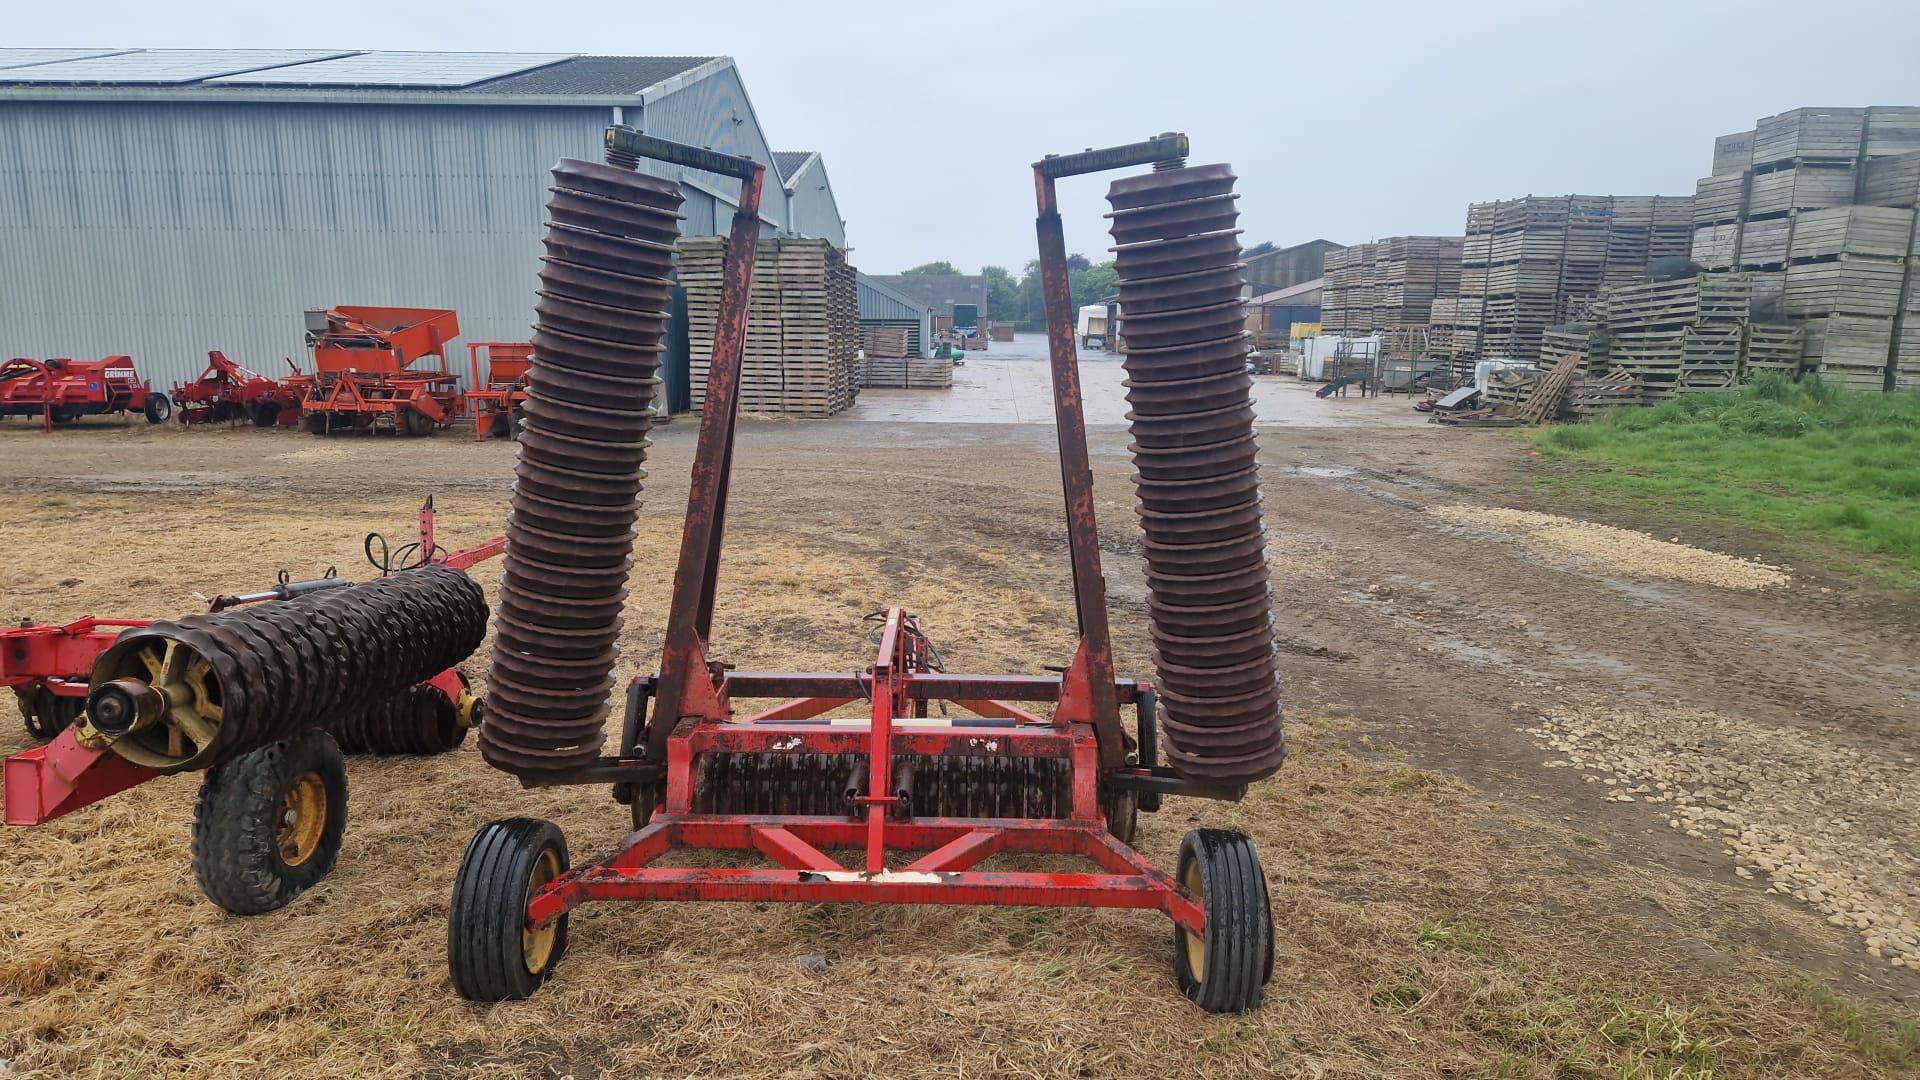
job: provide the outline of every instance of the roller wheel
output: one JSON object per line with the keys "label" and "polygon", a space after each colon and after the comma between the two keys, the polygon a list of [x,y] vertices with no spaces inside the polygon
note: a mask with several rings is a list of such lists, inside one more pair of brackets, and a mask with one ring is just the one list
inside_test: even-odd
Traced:
{"label": "roller wheel", "polygon": [[1200,901],[1205,917],[1203,934],[1195,935],[1176,924],[1173,933],[1175,975],[1182,992],[1200,1008],[1214,1013],[1243,1012],[1258,1007],[1273,967],[1272,923],[1266,882],[1251,839],[1238,831],[1203,829],[1187,833],[1180,847],[1177,876],[1181,884]]}
{"label": "roller wheel", "polygon": [[150,424],[162,424],[172,416],[173,408],[171,401],[163,394],[152,393],[147,396],[143,411],[146,418]]}
{"label": "roller wheel", "polygon": [[422,437],[432,434],[436,425],[432,419],[418,410],[408,409],[403,412],[404,433],[409,436]]}
{"label": "roller wheel", "polygon": [[1101,801],[1102,809],[1109,832],[1122,843],[1132,845],[1137,832],[1140,797],[1136,791],[1109,789],[1104,792]]}
{"label": "roller wheel", "polygon": [[326,413],[308,413],[304,419],[304,425],[307,431],[311,434],[324,436],[330,434],[330,427]]}
{"label": "roller wheel", "polygon": [[538,932],[527,930],[525,915],[529,901],[542,888],[569,868],[569,859],[564,837],[558,825],[540,819],[512,818],[485,824],[471,840],[456,877],[448,917],[448,962],[453,983],[460,996],[477,1002],[525,999],[546,982],[564,954],[568,940],[568,916],[563,915]]}
{"label": "roller wheel", "polygon": [[272,401],[259,401],[254,404],[250,412],[251,420],[255,427],[268,428],[279,425],[280,407]]}
{"label": "roller wheel", "polygon": [[326,876],[336,860],[346,823],[347,783],[344,759],[330,734],[316,730],[255,750],[211,769],[202,784],[195,810],[191,848],[192,866],[202,892],[219,907],[236,915],[254,915],[281,908]]}
{"label": "roller wheel", "polygon": [[43,686],[15,688],[15,694],[26,731],[35,740],[44,742],[53,738],[73,723],[84,710],[85,699],[58,696]]}

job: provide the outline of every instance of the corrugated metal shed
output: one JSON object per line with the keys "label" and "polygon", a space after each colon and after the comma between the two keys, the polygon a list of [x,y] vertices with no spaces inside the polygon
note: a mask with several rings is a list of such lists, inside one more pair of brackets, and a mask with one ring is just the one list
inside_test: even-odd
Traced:
{"label": "corrugated metal shed", "polygon": [[[284,371],[283,356],[305,363],[301,313],[309,308],[352,303],[455,308],[464,340],[525,340],[531,320],[549,167],[562,156],[598,160],[602,129],[617,118],[669,138],[774,162],[738,72],[726,57],[533,58],[526,70],[458,87],[184,84],[60,85],[9,78],[34,67],[5,66],[25,58],[0,49],[0,251],[0,356],[98,356],[127,351],[158,384],[193,377],[215,348],[260,371]],[[702,235],[725,229],[736,182],[650,163],[650,171],[682,180],[687,193],[685,232]],[[766,216],[782,230],[794,213],[784,200],[768,198]],[[151,59],[146,70],[180,70]],[[845,246],[837,220],[829,239]]]}
{"label": "corrugated metal shed", "polygon": [[860,323],[864,326],[903,327],[909,329],[909,349],[916,355],[924,356],[927,345],[932,339],[932,315],[928,307],[861,273],[856,279]]}

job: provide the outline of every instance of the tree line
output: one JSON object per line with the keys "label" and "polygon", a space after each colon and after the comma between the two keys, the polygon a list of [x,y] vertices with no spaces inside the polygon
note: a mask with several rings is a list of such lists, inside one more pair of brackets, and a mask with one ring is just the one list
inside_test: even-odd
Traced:
{"label": "tree line", "polygon": [[[1011,323],[1019,330],[1044,330],[1044,304],[1039,260],[1028,261],[1018,278],[1005,267],[988,265],[982,268],[981,275],[986,279],[988,315],[995,323]],[[1081,254],[1069,254],[1067,261],[1073,310],[1102,301],[1113,295],[1116,289],[1117,274],[1111,261],[1095,264]],[[902,271],[906,275],[960,275],[961,271],[946,261],[934,261]]]}

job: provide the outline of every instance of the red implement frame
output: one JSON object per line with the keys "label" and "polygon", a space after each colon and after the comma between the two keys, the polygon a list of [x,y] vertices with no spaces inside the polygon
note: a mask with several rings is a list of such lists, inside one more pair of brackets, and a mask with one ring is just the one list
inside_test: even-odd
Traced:
{"label": "red implement frame", "polygon": [[[618,796],[654,810],[646,824],[610,851],[562,875],[530,899],[526,919],[535,930],[589,900],[681,900],[1028,905],[1156,909],[1198,933],[1204,917],[1193,896],[1108,831],[1106,802],[1115,791],[1136,793],[1150,809],[1165,792],[1237,799],[1243,789],[1192,784],[1153,764],[1153,690],[1114,676],[1070,305],[1063,234],[1053,188],[1054,177],[1184,156],[1186,139],[1178,136],[1104,152],[1098,164],[1054,157],[1036,165],[1041,263],[1046,295],[1061,465],[1080,641],[1061,676],[949,674],[930,670],[930,648],[914,617],[897,606],[886,611],[874,663],[862,673],[742,673],[709,660],[710,633],[725,517],[758,217],[761,167],[728,158],[742,182],[723,275],[723,288],[660,673],[630,686],[627,725],[620,756],[551,783],[615,782]],[[1071,809],[1066,817],[1043,819],[912,819],[890,773],[894,754],[1062,758],[1071,763]],[[764,816],[695,812],[696,761],[707,752],[862,754],[867,760],[864,793],[851,794],[847,816]],[[1094,864],[1095,873],[1017,873],[974,869],[991,855],[1007,853],[1075,854]],[[765,869],[664,867],[654,863],[676,849],[753,850],[775,864]],[[610,149],[687,164],[673,145],[616,127],[607,133]],[[787,699],[744,718],[736,718],[734,702],[749,698]],[[927,704],[952,702],[972,715],[950,720],[929,718]],[[1141,714],[1137,741],[1120,724],[1122,697]],[[823,719],[828,712],[863,701],[869,705],[864,719]],[[1052,716],[1038,715],[1014,702],[1052,702]],[[842,864],[828,849],[859,849],[855,865]],[[916,852],[912,859],[890,861],[889,852]]]}
{"label": "red implement frame", "polygon": [[310,333],[314,371],[301,405],[306,417],[318,416],[323,429],[370,426],[380,417],[388,418],[397,433],[405,430],[405,416],[415,412],[436,425],[448,423],[460,408],[459,378],[447,368],[446,344],[459,334],[457,314],[451,310],[341,305],[325,311],[326,328]]}
{"label": "red implement frame", "polygon": [[[470,381],[461,403],[463,412],[474,420],[476,441],[484,440],[498,420],[511,417],[513,410],[528,399],[528,382],[533,348],[530,342],[469,342]],[[484,350],[488,356],[484,376],[479,354]]]}
{"label": "red implement frame", "polygon": [[[3,775],[4,823],[17,826],[41,825],[161,775],[123,759],[107,748],[81,744],[76,726],[66,728],[47,743],[5,758]],[[103,619],[89,616],[63,626],[26,626],[0,630],[0,688],[44,687],[57,696],[86,698],[89,690],[89,675],[96,657],[110,646],[123,629],[148,626],[149,619]],[[273,588],[257,592],[216,597],[209,606],[215,611],[262,601],[283,600],[315,589],[347,584],[329,571],[327,578],[306,582],[282,581]],[[506,542],[502,535],[475,546],[448,554],[437,561],[460,571],[500,554]],[[427,681],[457,705],[467,685],[456,669],[449,669]],[[434,509],[430,497],[420,512],[420,552],[434,552]]]}
{"label": "red implement frame", "polygon": [[265,413],[259,411],[262,406],[271,405],[273,425],[290,426],[298,423],[300,414],[299,402],[305,391],[303,385],[275,380],[232,361],[221,350],[209,350],[209,365],[191,382],[175,383],[170,392],[180,422],[191,425],[226,420],[253,419]]}

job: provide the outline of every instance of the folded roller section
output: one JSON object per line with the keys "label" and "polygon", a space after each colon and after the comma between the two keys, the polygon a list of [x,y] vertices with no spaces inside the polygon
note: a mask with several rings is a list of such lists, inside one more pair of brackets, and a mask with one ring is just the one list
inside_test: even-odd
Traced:
{"label": "folded roller section", "polygon": [[1143,528],[1150,615],[1168,761],[1185,777],[1230,783],[1247,783],[1275,773],[1285,756],[1247,352],[1233,172],[1220,164],[1166,169],[1115,181],[1109,192],[1125,360],[1138,508]]}
{"label": "folded roller section", "polygon": [[604,741],[638,503],[667,316],[669,279],[683,198],[677,183],[612,166],[565,159],[554,167],[529,389],[508,524],[496,638],[487,682],[488,714],[478,738],[487,762],[524,778],[565,771],[594,762]]}

